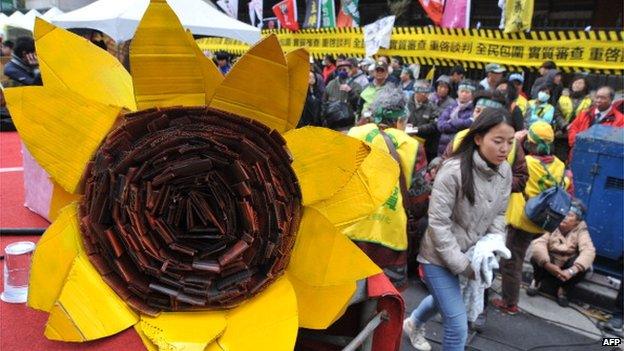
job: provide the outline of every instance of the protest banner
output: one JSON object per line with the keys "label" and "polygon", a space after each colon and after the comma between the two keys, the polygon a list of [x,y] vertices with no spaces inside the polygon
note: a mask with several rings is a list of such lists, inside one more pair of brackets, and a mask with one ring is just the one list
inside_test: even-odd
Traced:
{"label": "protest banner", "polygon": [[393,26],[395,20],[395,16],[387,16],[363,27],[365,47],[365,55],[369,57],[377,53],[380,48],[389,48]]}
{"label": "protest banner", "polygon": [[339,13],[337,19],[337,27],[359,27],[360,23],[360,16],[359,12],[358,7],[359,0],[341,0],[341,5]]}
{"label": "protest banner", "polygon": [[[486,63],[495,62],[504,65],[511,71],[519,71],[521,67],[537,69],[546,60],[556,61],[559,68],[564,72],[583,71],[607,74],[621,74],[624,66],[624,49],[621,44],[624,32],[618,31],[536,31],[504,34],[502,30],[484,29],[450,29],[434,27],[394,27],[388,49],[380,49],[378,54],[390,55],[403,57],[408,63],[418,63],[422,65],[451,66],[461,63],[468,68],[483,68]],[[305,30],[295,33],[283,30],[273,31],[263,31],[264,35],[276,33],[284,50],[288,51],[305,46],[313,56],[319,58],[326,54],[365,57],[364,35],[361,28],[323,28],[315,30]],[[229,39],[212,38],[199,41],[201,48],[225,50],[234,53],[240,54],[247,50],[250,46]]]}
{"label": "protest banner", "polygon": [[320,28],[321,22],[321,16],[320,12],[321,0],[307,0],[306,5],[306,11],[304,21],[302,25],[303,28]]}
{"label": "protest banner", "polygon": [[271,7],[274,13],[280,23],[281,26],[290,30],[295,31],[299,30],[298,18],[297,13],[297,7],[296,0],[284,0]]}
{"label": "protest banner", "polygon": [[334,0],[321,0],[321,14],[322,18],[321,23],[321,27],[328,28],[332,28],[336,27],[336,14]]}

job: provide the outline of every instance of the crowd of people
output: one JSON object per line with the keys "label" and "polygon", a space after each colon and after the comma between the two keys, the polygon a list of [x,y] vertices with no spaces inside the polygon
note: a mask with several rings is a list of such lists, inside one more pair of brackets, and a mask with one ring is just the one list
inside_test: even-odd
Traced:
{"label": "crowd of people", "polygon": [[[568,294],[583,277],[593,262],[596,252],[584,220],[587,209],[580,199],[575,199],[570,166],[576,136],[594,125],[624,127],[621,101],[614,104],[615,92],[610,86],[602,86],[592,90],[585,75],[574,76],[568,88],[563,87],[562,75],[555,62],[547,61],[539,68],[540,76],[526,91],[524,75],[517,73],[508,74],[503,66],[493,63],[486,65],[483,79],[477,82],[465,78],[466,72],[462,66],[453,67],[450,73],[431,80],[415,79],[418,73],[414,66],[405,66],[399,58],[380,57],[376,59],[334,58],[326,56],[321,69],[311,62],[308,95],[299,126],[316,125],[338,130],[387,150],[401,165],[401,176],[397,183],[396,201],[389,201],[366,221],[378,221],[378,225],[353,226],[344,231],[378,264],[399,289],[405,284],[405,266],[419,265],[422,278],[430,293],[404,322],[403,328],[416,350],[430,350],[430,345],[425,336],[425,323],[436,313],[441,313],[444,327],[443,349],[463,351],[469,328],[481,332],[485,326],[488,303],[510,315],[517,314],[524,258],[531,245],[534,277],[526,292],[532,297],[545,286],[550,286],[560,306],[568,306]],[[524,208],[528,200],[553,187],[561,187],[569,193],[571,203],[569,212],[554,231],[547,231],[527,218]],[[468,300],[464,280],[482,280],[499,267],[502,280],[502,297],[489,300],[488,288],[479,294],[477,300]],[[402,204],[405,211],[397,210],[397,203]],[[475,261],[490,263],[475,266]]]}
{"label": "crowd of people", "polygon": [[[554,285],[556,301],[564,307],[568,304],[567,294],[582,278],[594,261],[595,251],[584,219],[588,208],[574,196],[569,165],[577,135],[594,125],[624,127],[623,105],[614,103],[615,91],[607,85],[592,90],[585,76],[577,76],[566,89],[555,62],[547,61],[539,68],[541,75],[526,92],[524,75],[509,72],[497,63],[486,64],[483,79],[477,82],[465,78],[466,70],[461,66],[452,67],[450,73],[430,80],[418,79],[419,67],[403,65],[402,58],[381,56],[374,60],[325,56],[321,68],[310,62],[307,96],[298,127],[310,125],[331,128],[386,150],[400,165],[400,176],[392,196],[368,218],[341,229],[382,269],[398,289],[405,288],[409,269],[416,266],[430,293],[404,322],[403,328],[416,350],[429,350],[430,346],[425,337],[425,323],[438,311],[442,316],[444,328],[443,345],[444,350],[464,350],[468,328],[480,331],[485,327],[487,304],[511,315],[517,313],[523,261],[531,244],[534,277],[526,293],[533,295],[546,284]],[[528,219],[523,209],[526,201],[555,186],[566,188],[572,199],[569,213],[554,231],[548,232]],[[6,42],[1,51],[11,56],[3,71],[16,85],[41,84],[33,40],[20,39],[15,44]],[[491,281],[492,271],[500,266],[502,280],[502,298],[489,300],[487,288],[467,303],[464,280]],[[214,58],[220,71],[226,75],[231,66],[228,55],[217,53]]]}

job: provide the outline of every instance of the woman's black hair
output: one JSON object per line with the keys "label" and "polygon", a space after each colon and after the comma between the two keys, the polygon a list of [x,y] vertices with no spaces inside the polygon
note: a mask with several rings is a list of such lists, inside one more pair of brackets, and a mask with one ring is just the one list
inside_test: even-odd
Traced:
{"label": "woman's black hair", "polygon": [[553,84],[549,83],[540,87],[538,91],[548,91],[550,95],[551,92],[552,93],[554,86]]}
{"label": "woman's black hair", "polygon": [[473,94],[473,106],[476,106],[478,101],[481,99],[486,99],[495,101],[499,103],[504,106],[506,105],[506,101],[505,97],[501,92],[496,90],[492,91],[488,90],[480,90]]}
{"label": "woman's black hair", "polygon": [[475,141],[475,137],[479,135],[483,136],[492,128],[502,123],[507,124],[513,128],[513,126],[510,113],[506,109],[486,107],[472,124],[468,132],[463,138],[459,146],[452,156],[460,160],[461,178],[462,184],[461,188],[462,196],[467,198],[471,205],[475,205],[475,194],[473,172],[474,165],[473,154],[478,148]]}
{"label": "woman's black hair", "polygon": [[589,94],[590,88],[590,84],[588,80],[585,76],[582,76],[578,75],[580,76],[575,76],[571,81],[570,86],[570,90],[571,92],[573,83],[579,80],[583,80],[584,82],[584,88],[582,92],[584,96],[585,95]]}
{"label": "woman's black hair", "polygon": [[502,79],[504,80],[499,81],[496,87],[505,84],[507,85],[507,89],[505,95],[506,104],[505,104],[508,109],[511,105],[518,97],[517,89],[513,83],[506,79]]}

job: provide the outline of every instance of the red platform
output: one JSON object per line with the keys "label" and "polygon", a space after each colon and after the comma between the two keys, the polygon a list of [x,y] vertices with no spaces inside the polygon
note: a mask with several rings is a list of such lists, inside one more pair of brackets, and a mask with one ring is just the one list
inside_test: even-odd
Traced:
{"label": "red platform", "polygon": [[[132,328],[114,336],[95,341],[84,343],[71,343],[50,341],[43,335],[48,314],[28,308],[25,304],[10,304],[0,300],[0,350],[30,351],[37,350],[145,350],[140,338]],[[0,228],[47,228],[49,224],[46,220],[24,207],[24,194],[22,164],[22,156],[20,150],[20,140],[18,134],[14,132],[1,132],[0,137]],[[2,254],[7,245],[13,242],[26,240],[36,242],[41,238],[37,236],[0,236],[0,247]],[[3,289],[3,275],[0,274],[0,289]]]}

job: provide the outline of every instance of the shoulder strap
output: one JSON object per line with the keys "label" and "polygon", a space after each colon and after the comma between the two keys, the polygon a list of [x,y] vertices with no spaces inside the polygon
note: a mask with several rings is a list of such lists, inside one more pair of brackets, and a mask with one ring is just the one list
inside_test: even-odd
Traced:
{"label": "shoulder strap", "polygon": [[558,184],[556,178],[552,175],[542,160],[539,160],[541,165],[547,174],[549,178],[553,180],[554,183],[562,187],[563,188],[565,184],[565,169],[564,171],[560,182]]}
{"label": "shoulder strap", "polygon": [[400,156],[397,151],[395,146],[390,137],[381,129],[377,129],[379,130],[379,134],[383,137],[386,144],[392,157],[396,160],[399,166],[400,173],[400,177],[399,181],[401,193],[402,194],[403,204],[404,210],[406,210],[406,204],[408,200],[408,192],[404,173],[401,164],[401,160]]}

